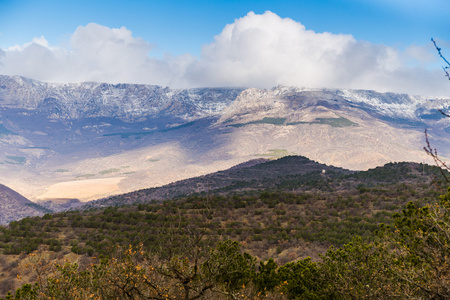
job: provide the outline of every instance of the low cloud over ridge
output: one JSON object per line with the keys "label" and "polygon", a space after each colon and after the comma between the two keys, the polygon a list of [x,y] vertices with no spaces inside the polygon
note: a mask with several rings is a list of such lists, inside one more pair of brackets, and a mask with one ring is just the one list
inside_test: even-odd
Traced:
{"label": "low cloud over ridge", "polygon": [[226,26],[211,44],[203,46],[200,58],[187,54],[175,57],[168,54],[163,58],[152,57],[152,45],[143,39],[134,37],[131,31],[123,27],[113,29],[93,23],[78,27],[70,38],[70,49],[48,45],[44,37],[40,37],[27,44],[0,50],[0,74],[20,75],[43,81],[66,82],[98,81],[116,83],[120,82],[154,84],[179,87],[231,86],[269,88],[278,85],[317,87],[367,89],[428,95],[450,95],[450,85],[446,82],[441,69],[428,67],[430,61],[437,61],[437,55],[431,44],[427,47],[412,46],[404,51],[391,47],[357,40],[349,34],[317,33],[307,29],[300,23],[288,18],[282,18],[270,11],[260,15],[250,12],[245,16]]}

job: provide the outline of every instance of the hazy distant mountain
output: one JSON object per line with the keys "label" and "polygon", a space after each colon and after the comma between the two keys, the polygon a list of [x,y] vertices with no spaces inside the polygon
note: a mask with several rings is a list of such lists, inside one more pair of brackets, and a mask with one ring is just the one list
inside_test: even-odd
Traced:
{"label": "hazy distant mountain", "polygon": [[450,143],[446,132],[450,130],[449,121],[437,109],[449,110],[450,98],[442,99],[370,91],[276,87],[271,90],[216,88],[192,89],[183,90],[149,85],[92,83],[68,84],[50,84],[15,76],[0,76],[0,182],[10,186],[32,200],[85,201],[144,188],[160,186],[173,182],[226,169],[243,162],[258,158],[274,158],[290,155],[303,155],[318,162],[354,170],[368,169],[392,161],[429,161],[422,149],[424,145],[424,129],[428,127],[432,144],[447,156]]}
{"label": "hazy distant mountain", "polygon": [[14,220],[20,219],[29,216],[41,216],[52,211],[50,211],[30,201],[18,193],[11,189],[1,184],[0,185],[0,225],[6,224]]}

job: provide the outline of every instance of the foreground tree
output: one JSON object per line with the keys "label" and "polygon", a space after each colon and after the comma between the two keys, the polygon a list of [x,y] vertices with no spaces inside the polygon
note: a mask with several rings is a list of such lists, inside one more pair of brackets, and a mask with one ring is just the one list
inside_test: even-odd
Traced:
{"label": "foreground tree", "polygon": [[408,204],[401,214],[394,214],[395,224],[392,228],[382,226],[374,243],[363,243],[359,238],[350,243],[339,249],[330,249],[323,257],[323,262],[319,264],[322,273],[331,284],[327,289],[342,296],[346,295],[359,299],[390,299],[394,298],[433,299],[450,299],[450,191],[441,197],[434,206],[420,208],[412,203]]}
{"label": "foreground tree", "polygon": [[402,212],[394,215],[395,222],[392,227],[382,226],[370,244],[357,237],[341,248],[330,248],[322,257],[322,262],[313,262],[308,258],[278,266],[273,259],[260,263],[257,271],[255,265],[255,258],[241,252],[239,243],[228,240],[220,242],[211,248],[195,239],[185,253],[157,254],[148,252],[141,248],[118,248],[114,255],[82,270],[75,264],[56,265],[52,270],[45,264],[47,276],[41,273],[35,285],[26,284],[13,295],[8,295],[9,299],[184,299],[342,299],[450,299],[450,190],[433,205],[420,207],[410,202]]}
{"label": "foreground tree", "polygon": [[[97,264],[93,264],[85,270],[81,271],[76,263],[67,263],[63,265],[56,265],[50,276],[41,279],[34,285],[26,284],[17,290],[14,297],[10,294],[6,299],[71,299],[78,300],[91,298],[96,299],[140,299],[171,300],[179,299],[190,300],[202,298],[217,298],[217,294],[226,296],[233,299],[238,298],[239,292],[251,279],[254,268],[254,258],[247,254],[242,254],[238,243],[227,240],[217,244],[215,248],[211,249],[207,257],[203,256],[185,257],[174,255],[168,261],[150,254],[141,249],[135,249],[131,246],[126,249],[119,248],[111,258],[104,258]],[[200,248],[196,253],[200,254]]]}

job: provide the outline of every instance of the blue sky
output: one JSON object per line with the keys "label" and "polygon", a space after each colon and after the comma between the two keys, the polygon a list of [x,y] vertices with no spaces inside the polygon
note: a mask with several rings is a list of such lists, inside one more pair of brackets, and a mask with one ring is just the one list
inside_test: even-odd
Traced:
{"label": "blue sky", "polygon": [[[425,93],[450,94],[443,77],[442,86],[435,84],[441,74],[440,62],[430,44],[430,37],[435,37],[445,50],[450,46],[450,0],[347,0],[325,1],[316,0],[298,1],[174,1],[170,0],[152,1],[106,1],[0,0],[0,73],[23,75],[46,81],[95,81],[148,83],[183,87],[216,85],[268,87],[279,84],[322,87],[365,88],[408,92]],[[128,64],[139,69],[134,76],[124,65],[112,70],[111,62],[125,56]],[[361,65],[368,58],[367,69],[378,70],[376,75],[350,63],[356,52]],[[91,43],[106,36],[112,39],[102,41],[111,48],[91,47]],[[354,77],[344,74],[339,61],[346,61]],[[228,23],[234,28],[232,37],[224,31]],[[294,60],[294,66],[303,72],[290,70],[288,60]],[[117,46],[122,37],[131,48]],[[92,52],[97,52],[103,62],[92,64],[96,57]],[[232,51],[243,53],[251,50],[258,55],[239,55]],[[253,44],[269,49],[261,54]],[[431,87],[421,89],[414,87],[420,82]],[[396,85],[392,84],[392,78],[402,77]],[[304,36],[294,44],[290,43],[298,36]],[[262,77],[261,72],[278,75]],[[274,56],[276,64],[267,64]],[[289,49],[297,51],[298,55],[290,54]],[[365,58],[361,51],[372,55]],[[248,45],[243,42],[244,37],[248,37]],[[47,63],[46,71],[40,62]],[[339,49],[330,54],[332,47]],[[106,61],[104,57],[111,57],[111,61]],[[141,60],[133,59],[141,55]],[[260,69],[252,68],[260,64]],[[323,36],[324,31],[331,35]],[[319,72],[321,68],[326,74]]]}
{"label": "blue sky", "polygon": [[290,18],[303,24],[309,29],[319,32],[345,33],[354,35],[355,39],[401,47],[416,44],[427,44],[432,37],[450,41],[450,0],[412,0],[408,1],[398,0],[347,0],[323,1],[319,0],[289,1],[245,1],[180,1],[166,0],[154,1],[118,0],[99,1],[79,0],[75,1],[33,0],[0,0],[0,47],[5,48],[30,41],[35,37],[43,36],[53,45],[64,44],[78,26],[90,23],[96,23],[113,28],[125,27],[132,31],[135,36],[141,37],[158,47],[158,52],[166,51],[176,55],[186,52],[196,55],[200,54],[202,44],[210,43],[226,24],[233,23],[234,19],[243,17],[250,11],[261,14],[268,10],[284,18]]}

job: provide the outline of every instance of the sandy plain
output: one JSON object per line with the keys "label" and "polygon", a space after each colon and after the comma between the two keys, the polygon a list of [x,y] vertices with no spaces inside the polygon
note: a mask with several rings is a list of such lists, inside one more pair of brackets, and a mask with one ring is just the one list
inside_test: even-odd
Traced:
{"label": "sandy plain", "polygon": [[78,199],[81,201],[88,201],[104,195],[121,192],[118,185],[124,177],[113,177],[111,178],[91,179],[62,182],[49,186],[47,192],[37,197],[40,200],[63,199]]}

